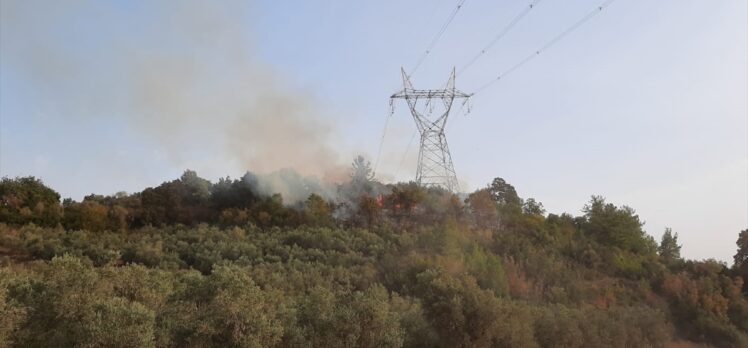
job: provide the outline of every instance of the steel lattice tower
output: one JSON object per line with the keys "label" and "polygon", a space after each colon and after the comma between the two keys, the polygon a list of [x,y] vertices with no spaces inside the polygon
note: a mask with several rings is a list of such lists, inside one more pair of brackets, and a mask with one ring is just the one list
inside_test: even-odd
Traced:
{"label": "steel lattice tower", "polygon": [[[392,95],[390,99],[406,99],[420,135],[420,146],[416,179],[417,184],[428,186],[440,186],[452,192],[457,192],[459,188],[457,179],[444,130],[453,102],[455,98],[470,98],[469,94],[460,91],[455,88],[455,70],[453,69],[445,89],[435,90],[415,90],[406,72],[402,69],[403,82],[404,86],[403,90]],[[437,99],[442,102],[444,109],[439,108],[440,111],[435,113],[433,104]],[[418,112],[419,100],[425,102],[424,112]]]}

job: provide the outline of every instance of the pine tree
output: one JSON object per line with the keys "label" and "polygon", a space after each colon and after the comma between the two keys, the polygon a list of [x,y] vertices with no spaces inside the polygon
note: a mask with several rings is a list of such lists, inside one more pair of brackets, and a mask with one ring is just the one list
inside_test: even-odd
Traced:
{"label": "pine tree", "polygon": [[658,248],[658,252],[663,261],[667,264],[671,264],[676,261],[681,259],[680,253],[681,245],[678,244],[678,233],[673,234],[671,228],[666,228],[661,240],[660,244]]}

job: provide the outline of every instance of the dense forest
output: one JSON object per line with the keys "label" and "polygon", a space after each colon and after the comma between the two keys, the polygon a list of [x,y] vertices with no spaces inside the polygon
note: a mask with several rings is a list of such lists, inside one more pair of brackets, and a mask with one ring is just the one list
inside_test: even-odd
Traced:
{"label": "dense forest", "polygon": [[383,184],[373,180],[368,164],[360,157],[353,164],[349,181],[331,187],[286,172],[284,184],[294,186],[287,191],[306,198],[292,200],[263,188],[261,177],[250,173],[238,179],[225,178],[213,183],[188,170],[179,178],[134,194],[90,195],[79,202],[66,199],[35,177],[2,178],[0,189],[0,347],[602,347],[748,347],[748,243],[748,231],[736,231],[737,249],[732,266],[713,260],[687,260],[681,257],[677,233],[667,229],[659,242],[646,233],[634,210],[593,195],[580,216],[548,214],[538,200],[520,197],[514,187],[501,178],[466,196],[458,196],[437,188],[424,188],[413,183]]}

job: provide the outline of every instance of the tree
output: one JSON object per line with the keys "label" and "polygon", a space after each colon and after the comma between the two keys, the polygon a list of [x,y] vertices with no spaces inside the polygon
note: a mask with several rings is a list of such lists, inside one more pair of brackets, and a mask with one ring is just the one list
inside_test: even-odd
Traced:
{"label": "tree", "polygon": [[545,214],[545,210],[542,203],[541,202],[537,202],[534,198],[529,198],[524,202],[523,207],[523,211],[525,214],[536,215],[541,215]]}
{"label": "tree", "polygon": [[743,292],[748,294],[748,229],[747,229],[740,232],[737,242],[738,249],[734,257],[734,262],[733,269],[735,273],[742,278],[743,282]]}
{"label": "tree", "polygon": [[185,198],[192,204],[201,204],[205,202],[209,199],[211,185],[210,181],[199,177],[196,172],[188,169],[183,174],[180,178],[180,182],[185,186],[187,193]]}
{"label": "tree", "polygon": [[467,276],[457,278],[438,270],[429,269],[416,276],[417,282],[415,293],[421,300],[427,317],[440,336],[441,346],[450,347],[537,347],[532,333],[531,322],[528,311],[498,300],[491,291],[482,289],[477,285],[474,278]]}
{"label": "tree", "polygon": [[283,333],[283,328],[280,321],[278,309],[283,307],[279,303],[280,298],[269,291],[263,291],[257,287],[244,269],[232,266],[217,266],[198,290],[192,300],[197,303],[199,310],[195,319],[195,329],[190,340],[205,346],[240,347],[266,347],[275,345],[279,342]]}
{"label": "tree", "polygon": [[388,292],[380,285],[375,285],[363,291],[350,292],[346,291],[336,293],[328,289],[318,286],[311,289],[298,305],[298,324],[306,342],[298,342],[289,346],[330,347],[401,347],[403,343],[403,331],[399,323],[399,315],[391,309]]}
{"label": "tree", "polygon": [[212,207],[220,211],[229,208],[239,208],[243,209],[250,208],[253,204],[257,202],[258,198],[256,194],[252,189],[252,183],[257,179],[254,175],[248,172],[240,180],[233,180],[228,177],[224,178],[220,178],[218,182],[211,187],[211,194],[210,198]]}
{"label": "tree", "polygon": [[365,195],[363,195],[358,199],[357,206],[357,213],[359,221],[363,223],[367,226],[372,226],[379,218],[382,209],[380,204],[376,198]]}
{"label": "tree", "polygon": [[352,164],[351,178],[352,182],[357,183],[367,183],[373,180],[374,173],[372,168],[370,162],[365,160],[364,156],[358,155],[354,160]]}
{"label": "tree", "polygon": [[518,195],[515,189],[512,185],[508,183],[502,178],[496,177],[492,182],[489,188],[491,195],[496,202],[500,204],[510,205],[521,206],[521,200]]}
{"label": "tree", "polygon": [[476,225],[483,228],[496,228],[499,222],[499,218],[496,203],[493,199],[489,189],[484,189],[471,193],[465,201],[468,207]]}
{"label": "tree", "polygon": [[650,241],[647,237],[642,229],[643,224],[632,208],[625,206],[621,208],[609,203],[606,203],[604,198],[597,196],[593,196],[590,202],[584,207],[585,221],[583,228],[586,234],[596,239],[602,244],[617,247],[623,250],[630,251],[636,253],[644,253],[649,252],[651,248]]}
{"label": "tree", "polygon": [[57,192],[47,186],[39,179],[32,176],[26,177],[19,177],[12,179],[5,177],[0,181],[0,220],[8,223],[19,224],[32,223],[43,226],[56,226],[61,217],[60,196]]}
{"label": "tree", "polygon": [[307,199],[305,203],[305,211],[308,219],[313,225],[324,226],[331,226],[334,222],[332,215],[332,210],[331,205],[320,196],[316,194],[311,194]]}
{"label": "tree", "polygon": [[738,268],[744,265],[748,259],[748,229],[747,229],[740,232],[738,239],[736,242],[738,249],[734,257],[734,267]]}
{"label": "tree", "polygon": [[425,199],[427,195],[426,190],[414,182],[411,182],[407,184],[400,184],[392,186],[392,190],[385,200],[386,204],[390,211],[397,219],[398,223],[401,223],[405,220],[413,220],[415,210]]}
{"label": "tree", "polygon": [[350,174],[351,181],[338,186],[338,193],[343,199],[353,204],[361,200],[361,196],[371,196],[374,190],[373,171],[369,162],[364,159],[364,157],[359,155],[353,161]]}
{"label": "tree", "polygon": [[86,260],[66,255],[61,257],[56,257],[40,268],[40,276],[32,280],[23,280],[11,288],[15,298],[28,308],[28,320],[20,326],[16,341],[17,346],[32,347],[74,347],[154,347],[155,313],[138,302],[131,302],[119,297],[107,296],[108,286],[97,270],[90,265]]}
{"label": "tree", "polygon": [[604,264],[604,271],[631,279],[641,279],[649,276],[661,266],[657,259],[657,242],[650,236],[645,233],[642,228],[643,224],[632,208],[626,206],[618,207],[605,201],[602,197],[593,196],[589,204],[584,207],[585,216],[580,224],[582,235],[599,244],[590,249],[593,253],[588,255],[600,255]]}
{"label": "tree", "polygon": [[15,301],[9,300],[7,294],[7,288],[10,276],[5,270],[0,270],[0,313],[3,313],[0,316],[0,346],[6,347],[10,347],[13,340],[13,334],[15,329],[20,326],[26,318],[26,309],[21,306]]}
{"label": "tree", "polygon": [[658,248],[658,253],[665,264],[670,264],[681,259],[680,253],[681,247],[678,243],[678,233],[673,234],[671,228],[666,228],[661,240],[660,244]]}
{"label": "tree", "polygon": [[85,199],[80,204],[67,199],[63,202],[64,206],[64,212],[63,225],[68,229],[83,229],[93,231],[101,231],[106,230],[109,224],[107,207],[92,199]]}
{"label": "tree", "polygon": [[142,205],[145,222],[157,225],[174,224],[178,223],[190,225],[200,222],[210,221],[212,213],[210,209],[210,182],[197,176],[194,171],[186,170],[180,179],[164,183],[155,188],[147,188],[141,194]]}

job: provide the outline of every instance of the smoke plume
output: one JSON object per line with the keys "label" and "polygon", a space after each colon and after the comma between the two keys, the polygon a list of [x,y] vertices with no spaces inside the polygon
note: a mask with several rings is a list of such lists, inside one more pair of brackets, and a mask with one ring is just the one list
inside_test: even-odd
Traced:
{"label": "smoke plume", "polygon": [[308,91],[301,90],[257,56],[256,33],[251,29],[256,6],[244,1],[154,1],[130,2],[9,0],[2,2],[2,64],[25,77],[44,96],[55,96],[54,100],[39,100],[40,107],[54,108],[55,113],[82,124],[91,120],[125,124],[157,144],[177,166],[196,164],[196,158],[206,159],[195,168],[200,171],[202,166],[222,166],[264,174],[290,167],[304,176],[313,176],[329,181],[342,180],[350,154],[341,157],[333,146],[335,136],[330,117]]}

